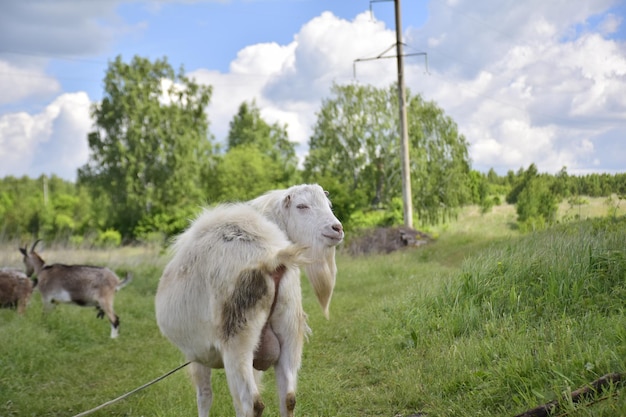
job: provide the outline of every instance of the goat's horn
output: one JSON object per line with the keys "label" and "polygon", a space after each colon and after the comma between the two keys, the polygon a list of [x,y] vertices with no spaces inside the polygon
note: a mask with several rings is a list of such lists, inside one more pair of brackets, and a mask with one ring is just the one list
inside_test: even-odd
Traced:
{"label": "goat's horn", "polygon": [[35,247],[40,240],[41,242],[41,239],[37,239],[39,240],[36,240],[33,244],[31,248],[31,254],[34,251]]}

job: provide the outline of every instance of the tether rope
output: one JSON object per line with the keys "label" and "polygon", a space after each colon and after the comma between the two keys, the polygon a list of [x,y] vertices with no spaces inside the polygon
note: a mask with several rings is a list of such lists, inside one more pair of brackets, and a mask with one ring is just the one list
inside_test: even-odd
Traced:
{"label": "tether rope", "polygon": [[190,362],[186,362],[178,367],[155,379],[127,393],[114,399],[100,405],[94,408],[81,413],[72,417],[81,417],[86,416],[103,408],[121,400],[126,398],[131,395],[139,391],[148,387],[174,373],[186,366],[190,364]]}

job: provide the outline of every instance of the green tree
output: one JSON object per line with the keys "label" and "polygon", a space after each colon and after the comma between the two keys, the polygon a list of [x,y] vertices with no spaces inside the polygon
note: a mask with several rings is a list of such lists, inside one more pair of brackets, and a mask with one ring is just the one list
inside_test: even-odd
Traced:
{"label": "green tree", "polygon": [[262,152],[254,145],[249,144],[237,146],[231,149],[221,158],[214,171],[214,179],[211,185],[215,194],[215,199],[219,201],[241,201],[253,198],[269,190],[286,186],[286,184],[281,184],[280,180],[282,173],[278,165],[272,161],[270,157]]}
{"label": "green tree", "polygon": [[280,175],[272,180],[278,182],[275,186],[290,186],[296,180],[298,162],[295,150],[295,144],[289,141],[286,125],[280,125],[276,123],[270,125],[260,116],[260,110],[257,106],[255,100],[250,103],[244,102],[240,105],[238,112],[230,123],[230,127],[227,139],[227,151],[243,146],[253,146],[263,154],[268,156],[273,164],[279,169]]}
{"label": "green tree", "polygon": [[43,190],[42,181],[31,179],[25,176],[18,178],[10,176],[3,179],[0,185],[0,204],[2,204],[1,214],[2,228],[2,235],[9,238],[17,238],[21,240],[29,240],[39,235],[42,225],[41,218],[44,207]]}
{"label": "green tree", "polygon": [[507,194],[506,198],[506,202],[513,205],[517,203],[518,196],[531,180],[539,176],[538,170],[535,164],[533,162],[526,171],[521,167],[513,178],[512,171],[509,171],[509,180],[512,186],[511,191]]}
{"label": "green tree", "polygon": [[[488,188],[489,186],[489,191],[492,196],[493,203],[496,205],[500,204],[500,196],[508,194],[510,190],[510,185],[508,176],[499,176],[492,167],[488,172],[486,178]],[[512,174],[512,170],[508,172]]]}
{"label": "green tree", "polygon": [[471,197],[470,202],[479,205],[483,214],[489,212],[497,200],[497,196],[493,196],[492,183],[488,175],[483,174],[475,170],[471,170],[468,177],[469,188]]}
{"label": "green tree", "polygon": [[547,177],[536,176],[527,181],[518,196],[516,206],[516,211],[518,215],[518,223],[523,231],[538,230],[554,222],[556,218],[557,208],[557,199],[550,189],[550,183]]}
{"label": "green tree", "polygon": [[226,153],[217,158],[211,170],[211,178],[206,193],[214,201],[233,201],[250,199],[271,189],[288,187],[296,182],[299,174],[297,168],[297,160],[294,143],[289,141],[286,126],[275,123],[270,125],[261,117],[259,109],[254,101],[250,103],[244,102],[240,105],[238,112],[231,121],[227,139]]}
{"label": "green tree", "polygon": [[393,116],[394,106],[388,91],[377,89],[371,86],[345,85],[347,86],[334,85],[331,90],[333,97],[323,101],[321,110],[318,112],[313,134],[309,142],[309,153],[304,162],[306,178],[315,180],[326,177],[337,178],[349,192],[362,201],[354,201],[359,209],[382,205],[391,201],[401,187],[400,164],[398,157],[399,147],[397,129],[397,124]]}
{"label": "green tree", "polygon": [[552,193],[561,198],[566,198],[570,196],[570,182],[566,167],[564,166],[555,176],[551,187]]}
{"label": "green tree", "polygon": [[424,102],[421,96],[417,95],[409,98],[408,107],[409,136],[411,143],[411,164],[412,186],[414,193],[414,208],[422,223],[433,224],[444,221],[454,213],[455,209],[471,201],[468,183],[470,168],[468,145],[464,136],[459,133],[456,123],[448,116],[433,102]]}
{"label": "green tree", "polygon": [[505,183],[506,182],[506,178],[502,178],[498,176],[498,175],[493,168],[490,168],[487,174],[487,179],[490,184],[496,184],[500,185]]}
{"label": "green tree", "polygon": [[554,177],[544,174],[539,174],[536,164],[532,163],[526,171],[520,168],[515,185],[506,198],[508,203],[516,205],[517,219],[520,228],[524,231],[541,229],[554,222],[556,218],[558,197],[554,194],[553,189]]}
{"label": "green tree", "polygon": [[39,178],[33,179],[27,177],[17,178],[10,176],[0,180],[0,230],[3,237],[28,242],[38,238],[65,242],[73,235],[84,232],[91,216],[91,201],[89,196],[75,184],[53,175],[49,177],[42,174]]}
{"label": "green tree", "polygon": [[213,153],[206,109],[210,103],[211,87],[200,85],[184,75],[183,67],[176,73],[165,58],[153,61],[135,56],[128,65],[119,55],[108,67],[104,80],[104,98],[91,108],[96,127],[88,136],[91,160],[79,170],[79,182],[89,187],[105,221],[99,225],[101,229],[114,229],[120,231],[125,239],[137,237],[137,232],[146,233],[157,229],[169,234],[177,232],[184,223],[179,219],[190,214],[203,202],[201,180],[208,169]]}
{"label": "green tree", "polygon": [[[401,197],[402,185],[398,128],[397,91],[394,85],[382,90],[371,86],[334,85],[331,90],[333,97],[323,101],[309,144],[309,153],[304,164],[306,181],[332,177],[338,180],[353,198],[355,209],[365,210],[372,208],[392,209],[392,199]],[[407,91],[407,114],[409,130],[411,174],[413,193],[413,204],[422,223],[434,223],[442,219],[444,215],[470,198],[467,180],[469,169],[467,146],[464,136],[458,134],[456,125],[434,102],[424,102],[419,95],[413,96]]]}

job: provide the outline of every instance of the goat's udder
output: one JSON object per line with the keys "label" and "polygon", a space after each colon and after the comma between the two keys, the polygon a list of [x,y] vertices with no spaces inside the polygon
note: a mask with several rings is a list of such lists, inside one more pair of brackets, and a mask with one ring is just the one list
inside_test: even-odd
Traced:
{"label": "goat's udder", "polygon": [[287,269],[285,265],[281,264],[275,270],[270,273],[275,285],[275,291],[273,300],[270,311],[270,316],[264,326],[262,332],[258,346],[254,353],[253,360],[253,367],[258,370],[264,371],[277,362],[280,355],[280,343],[269,322],[269,320],[274,310],[277,301],[280,282]]}
{"label": "goat's udder", "polygon": [[264,371],[277,362],[280,355],[280,344],[276,335],[272,329],[270,324],[268,322],[263,329],[258,347],[254,353],[253,366],[256,370]]}

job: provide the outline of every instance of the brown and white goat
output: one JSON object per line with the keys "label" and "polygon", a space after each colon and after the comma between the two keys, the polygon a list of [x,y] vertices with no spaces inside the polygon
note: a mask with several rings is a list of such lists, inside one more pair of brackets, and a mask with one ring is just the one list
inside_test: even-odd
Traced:
{"label": "brown and white goat", "polygon": [[33,290],[33,282],[25,273],[17,269],[11,268],[0,268],[0,308],[16,308],[19,314],[23,314],[30,300]]}
{"label": "brown and white goat", "polygon": [[133,278],[129,272],[122,282],[115,273],[106,267],[83,265],[47,264],[34,249],[39,240],[33,244],[29,253],[26,247],[19,249],[23,256],[23,261],[26,268],[26,274],[31,277],[35,276],[35,284],[41,294],[45,311],[53,309],[55,303],[71,303],[81,306],[95,306],[97,310],[97,317],[102,318],[106,315],[111,325],[111,338],[118,338],[120,321],[113,308],[115,293],[130,282]]}
{"label": "brown and white goat", "polygon": [[204,211],[173,244],[173,257],[166,267],[159,283],[155,301],[157,323],[163,334],[182,351],[191,364],[191,374],[196,388],[198,417],[207,417],[212,403],[211,368],[224,368],[237,417],[261,417],[264,407],[259,391],[261,372],[273,365],[277,382],[281,417],[293,417],[296,400],[295,391],[305,335],[310,331],[302,305],[299,267],[303,264],[326,316],[335,280],[335,246],[343,240],[343,228],[332,212],[329,199],[319,185],[302,185],[269,193],[251,202],[218,206]]}

